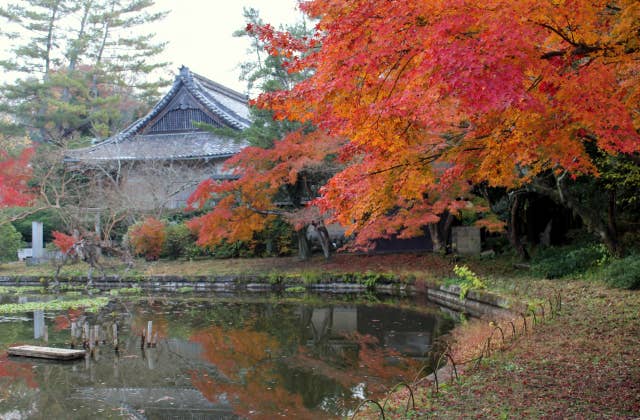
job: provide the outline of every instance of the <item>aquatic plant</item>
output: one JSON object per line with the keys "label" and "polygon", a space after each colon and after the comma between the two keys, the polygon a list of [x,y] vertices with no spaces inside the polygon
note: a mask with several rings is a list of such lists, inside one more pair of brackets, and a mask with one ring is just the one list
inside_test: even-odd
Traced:
{"label": "aquatic plant", "polygon": [[69,309],[83,308],[88,312],[94,312],[108,304],[110,298],[104,297],[98,297],[94,298],[89,298],[73,300],[58,300],[60,299],[44,302],[31,302],[11,304],[4,304],[0,305],[0,314],[11,314],[29,312],[36,310],[57,311]]}

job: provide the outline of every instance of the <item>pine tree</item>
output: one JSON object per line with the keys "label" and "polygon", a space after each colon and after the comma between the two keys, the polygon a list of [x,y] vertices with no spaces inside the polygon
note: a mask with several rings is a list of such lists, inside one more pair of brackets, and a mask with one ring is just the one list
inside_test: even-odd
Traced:
{"label": "pine tree", "polygon": [[24,131],[37,141],[65,145],[73,138],[105,137],[129,123],[143,107],[158,96],[158,88],[168,83],[163,80],[149,81],[149,74],[167,64],[153,61],[166,44],[154,42],[154,34],[139,34],[142,26],[163,18],[167,13],[149,13],[149,8],[154,5],[152,0],[28,0],[0,8],[0,15],[5,21],[2,26],[10,29],[0,34],[16,44],[8,59],[0,61],[0,68],[17,75],[16,81],[2,86],[0,111],[12,117],[12,123],[1,126],[2,131],[14,134]]}

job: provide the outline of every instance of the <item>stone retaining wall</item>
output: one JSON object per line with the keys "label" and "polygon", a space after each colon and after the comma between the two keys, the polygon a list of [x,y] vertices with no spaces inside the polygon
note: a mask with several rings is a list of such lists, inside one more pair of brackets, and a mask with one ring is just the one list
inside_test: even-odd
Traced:
{"label": "stone retaining wall", "polygon": [[500,317],[513,317],[513,302],[503,297],[487,291],[479,290],[470,290],[464,299],[460,299],[460,287],[453,285],[451,286],[441,286],[437,288],[430,288],[427,292],[429,300],[457,311],[467,313],[475,317],[489,316]]}
{"label": "stone retaining wall", "polygon": [[[302,278],[287,278],[281,281],[271,282],[263,276],[251,275],[227,275],[225,276],[192,276],[187,278],[178,276],[145,276],[133,278],[122,278],[115,276],[97,277],[93,279],[93,287],[103,290],[138,287],[148,291],[159,291],[170,292],[189,287],[195,292],[262,292],[281,291],[291,287],[304,287],[311,291],[329,293],[359,293],[367,291],[366,285],[338,277],[312,284],[305,284]],[[460,290],[459,286],[420,287],[420,284],[409,284],[396,281],[376,282],[375,292],[391,294],[402,294],[409,295],[425,293],[429,300],[458,312],[463,312],[475,317],[488,316],[507,316],[511,314],[512,302],[495,294],[484,291],[469,291],[465,299],[460,299]],[[0,286],[41,286],[53,283],[53,276],[0,276]],[[84,286],[87,281],[86,277],[60,278],[61,285]]]}
{"label": "stone retaining wall", "polygon": [[[237,291],[264,292],[285,290],[290,287],[305,287],[311,291],[345,293],[359,293],[367,290],[366,285],[352,282],[339,278],[333,280],[305,285],[302,278],[291,278],[271,283],[269,279],[261,276],[247,275],[230,275],[226,276],[192,276],[187,278],[179,276],[147,276],[135,278],[122,278],[115,276],[97,277],[93,278],[93,287],[102,290],[137,287],[151,291],[175,291],[181,288],[192,288],[195,292],[220,291],[233,292]],[[55,281],[52,276],[0,276],[0,286],[42,286],[51,284]],[[385,293],[400,293],[411,294],[415,293],[415,288],[411,285],[397,282],[377,283],[374,290]],[[87,277],[60,278],[60,284],[65,285],[81,286],[87,283]]]}

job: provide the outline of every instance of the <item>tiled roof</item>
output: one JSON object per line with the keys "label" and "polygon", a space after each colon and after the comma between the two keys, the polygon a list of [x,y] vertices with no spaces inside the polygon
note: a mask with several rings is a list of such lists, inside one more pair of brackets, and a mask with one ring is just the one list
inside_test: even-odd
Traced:
{"label": "tiled roof", "polygon": [[117,134],[93,146],[69,151],[65,160],[70,161],[148,160],[159,159],[180,159],[222,157],[230,156],[239,152],[248,143],[225,138],[193,127],[192,120],[203,121],[219,126],[242,130],[250,125],[247,97],[235,91],[194,73],[184,66],[180,70],[171,89],[154,107],[148,114]]}
{"label": "tiled roof", "polygon": [[187,132],[183,133],[168,133],[152,134],[137,136],[128,141],[114,142],[107,144],[102,143],[90,148],[74,150],[69,152],[68,160],[82,160],[98,161],[121,160],[156,160],[228,157],[237,153],[247,146],[246,142],[219,137],[207,132]]}

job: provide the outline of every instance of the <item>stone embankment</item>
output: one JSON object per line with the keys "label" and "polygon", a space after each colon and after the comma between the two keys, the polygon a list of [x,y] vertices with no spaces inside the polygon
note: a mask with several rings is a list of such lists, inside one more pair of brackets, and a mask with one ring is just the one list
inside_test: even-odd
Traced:
{"label": "stone embankment", "polygon": [[[186,288],[196,292],[260,292],[281,291],[293,287],[304,287],[311,292],[336,293],[359,293],[369,291],[392,294],[415,294],[424,293],[434,302],[458,312],[463,312],[475,317],[490,316],[507,316],[511,314],[512,302],[505,298],[489,292],[478,290],[470,290],[464,299],[460,299],[460,289],[457,285],[447,286],[425,285],[418,282],[408,283],[389,278],[370,283],[356,280],[350,275],[335,275],[328,279],[320,279],[312,282],[301,277],[272,278],[268,276],[252,275],[194,276],[186,277],[182,276],[158,275],[154,276],[129,276],[125,277],[115,276],[93,277],[93,288],[104,290],[138,287],[146,291],[163,292],[171,292]],[[54,283],[54,276],[0,276],[0,286],[35,286],[50,285]],[[60,278],[61,285],[81,286],[87,284],[87,278],[83,276]]]}

